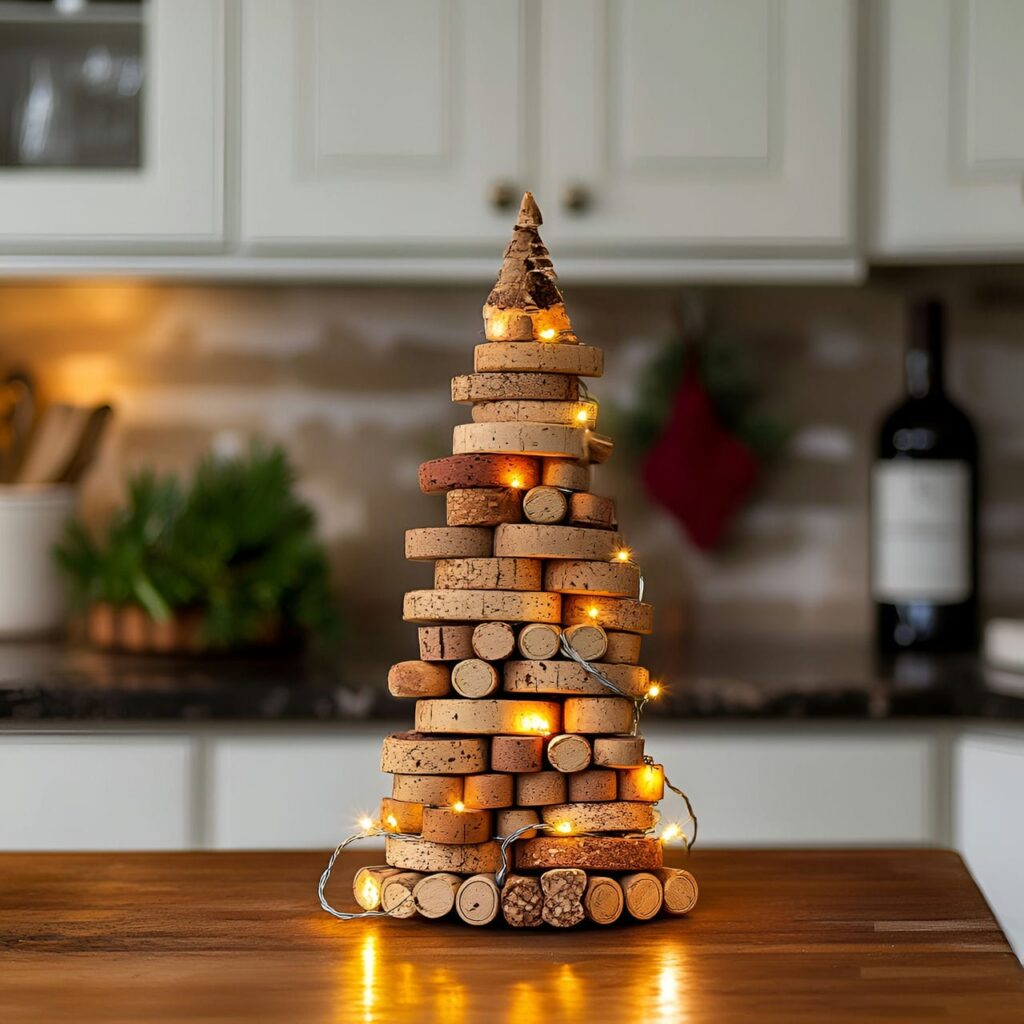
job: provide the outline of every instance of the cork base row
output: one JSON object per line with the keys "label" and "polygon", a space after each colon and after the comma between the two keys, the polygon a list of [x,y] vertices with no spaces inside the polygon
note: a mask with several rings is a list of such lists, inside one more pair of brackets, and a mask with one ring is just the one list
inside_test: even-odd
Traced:
{"label": "cork base row", "polygon": [[362,867],[353,878],[353,896],[364,911],[382,910],[396,918],[424,917],[430,920],[456,916],[468,925],[483,926],[499,920],[514,928],[531,928],[546,925],[563,929],[587,922],[609,926],[624,917],[645,922],[660,915],[685,915],[697,904],[698,888],[695,878],[686,870],[660,867],[650,871],[632,871],[616,876],[574,868],[553,868],[537,874],[510,874],[499,889],[493,873],[478,873],[465,877],[453,872],[423,873],[389,865]]}

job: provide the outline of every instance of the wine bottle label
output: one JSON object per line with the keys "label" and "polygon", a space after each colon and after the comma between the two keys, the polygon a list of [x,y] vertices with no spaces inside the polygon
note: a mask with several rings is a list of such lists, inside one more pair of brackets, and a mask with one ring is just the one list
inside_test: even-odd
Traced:
{"label": "wine bottle label", "polygon": [[872,595],[877,602],[929,601],[951,605],[969,598],[971,585],[970,508],[970,468],[966,462],[951,460],[919,460],[901,459],[875,462],[872,477]]}

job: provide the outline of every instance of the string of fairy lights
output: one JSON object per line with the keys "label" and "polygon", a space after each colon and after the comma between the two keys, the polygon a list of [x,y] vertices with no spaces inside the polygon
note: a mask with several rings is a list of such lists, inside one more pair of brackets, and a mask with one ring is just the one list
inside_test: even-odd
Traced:
{"label": "string of fairy lights", "polygon": [[[419,841],[420,835],[398,831],[398,819],[389,814],[381,823],[367,816],[358,819],[359,830],[346,837],[336,846],[319,880],[318,895],[321,908],[339,920],[346,921],[364,918],[391,917],[413,896],[410,892],[395,905],[387,909],[369,909],[356,912],[341,911],[331,905],[325,892],[338,857],[350,845],[366,839],[384,837],[398,841]],[[603,687],[633,703],[633,736],[640,736],[640,720],[647,705],[665,692],[659,682],[652,682],[641,696],[629,693],[614,683],[596,666],[573,649],[564,632],[560,637],[560,648],[563,655],[580,666]],[[698,820],[690,800],[685,792],[670,781],[662,766],[657,765],[652,756],[644,754],[643,763],[652,773],[659,769],[665,786],[683,801],[687,816],[681,821],[667,822],[656,837],[664,844],[681,843],[686,853],[691,850],[697,839]],[[495,883],[500,889],[507,876],[510,865],[509,850],[515,842],[528,834],[547,831],[559,836],[586,837],[600,834],[595,832],[575,830],[570,821],[552,822],[539,822],[527,824],[502,837],[498,837],[501,865],[495,876]],[[612,562],[634,564],[630,550],[623,547],[615,553]],[[523,732],[544,731],[539,723],[523,722]],[[457,813],[465,812],[467,806],[461,801],[455,801],[449,808]],[[644,576],[639,574],[638,600],[643,600]],[[654,837],[657,831],[656,827],[641,831],[645,837]],[[596,621],[600,613],[595,608],[588,610],[588,617]],[[368,879],[367,884],[378,885],[374,880]]]}

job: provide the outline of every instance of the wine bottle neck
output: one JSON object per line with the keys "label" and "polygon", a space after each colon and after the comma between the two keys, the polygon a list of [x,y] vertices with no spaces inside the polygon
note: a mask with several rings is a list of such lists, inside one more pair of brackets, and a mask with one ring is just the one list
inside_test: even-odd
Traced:
{"label": "wine bottle neck", "polygon": [[943,392],[944,310],[938,302],[928,302],[912,307],[909,326],[909,340],[905,360],[906,392],[913,398],[923,398]]}

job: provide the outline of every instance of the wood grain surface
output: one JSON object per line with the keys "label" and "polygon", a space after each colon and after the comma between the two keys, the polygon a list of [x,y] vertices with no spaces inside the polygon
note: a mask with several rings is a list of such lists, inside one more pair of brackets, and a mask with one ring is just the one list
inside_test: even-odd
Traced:
{"label": "wood grain surface", "polygon": [[[328,852],[117,854],[0,854],[0,1018],[5,1024],[123,1022],[420,1022],[521,1024],[525,1021],[636,1022],[801,1022],[954,1021],[1016,1024],[1024,1018],[1024,974],[959,857],[946,851],[852,851],[701,851],[671,860],[692,870],[700,882],[700,901],[690,916],[637,923],[626,916],[607,928],[586,923],[573,931],[473,929],[456,921],[334,920],[318,908],[315,887]],[[368,850],[341,857],[329,891],[335,904],[352,910],[351,881],[356,868],[381,856]]]}

